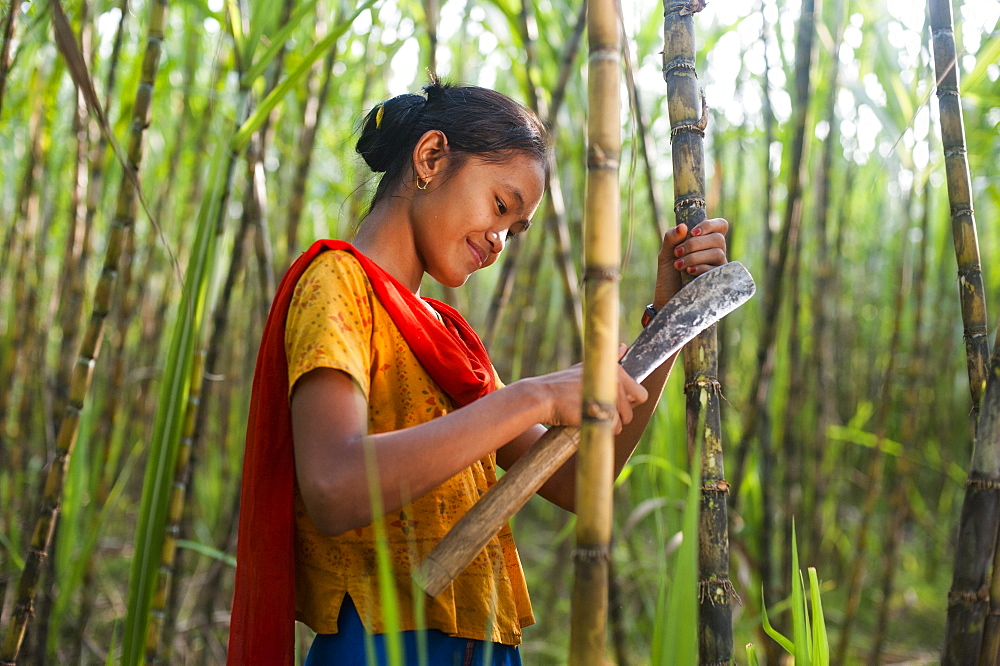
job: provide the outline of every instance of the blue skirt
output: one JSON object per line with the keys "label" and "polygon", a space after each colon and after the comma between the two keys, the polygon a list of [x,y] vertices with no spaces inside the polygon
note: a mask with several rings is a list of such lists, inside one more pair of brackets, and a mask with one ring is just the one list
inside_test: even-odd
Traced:
{"label": "blue skirt", "polygon": [[[513,646],[450,636],[438,630],[430,629],[419,631],[405,631],[400,634],[403,644],[405,666],[418,666],[422,664],[429,666],[521,666],[521,660],[517,646]],[[378,633],[369,639],[375,653],[372,657],[366,654],[366,633],[357,610],[350,597],[345,596],[338,618],[338,634],[319,634],[315,637],[305,662],[305,666],[366,666],[370,663],[385,666],[389,665],[384,636]]]}

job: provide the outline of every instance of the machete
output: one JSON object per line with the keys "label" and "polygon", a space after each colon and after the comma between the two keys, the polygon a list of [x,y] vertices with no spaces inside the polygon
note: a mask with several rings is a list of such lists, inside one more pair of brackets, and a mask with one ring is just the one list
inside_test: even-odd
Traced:
{"label": "machete", "polygon": [[[502,527],[576,450],[580,439],[579,427],[553,427],[535,443],[479,501],[456,523],[413,572],[414,581],[430,596],[436,597],[461,573]],[[630,376],[640,382],[693,338],[747,301],[756,290],[750,273],[738,262],[730,262],[709,271],[688,283],[663,307],[636,339],[620,362]]]}

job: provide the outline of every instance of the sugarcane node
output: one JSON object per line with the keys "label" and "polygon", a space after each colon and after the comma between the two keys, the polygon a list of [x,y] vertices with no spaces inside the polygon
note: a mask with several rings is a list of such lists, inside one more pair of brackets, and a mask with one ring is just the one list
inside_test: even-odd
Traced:
{"label": "sugarcane node", "polygon": [[663,74],[665,77],[675,70],[688,70],[696,73],[696,65],[694,60],[681,56],[675,58],[664,65]]}
{"label": "sugarcane node", "polygon": [[620,61],[620,55],[618,49],[614,48],[601,48],[597,49],[591,49],[588,60],[592,62],[597,61],[610,61],[616,63]]}
{"label": "sugarcane node", "polygon": [[723,479],[718,481],[705,483],[701,489],[704,492],[710,492],[726,494],[730,489],[730,484]]}
{"label": "sugarcane node", "polygon": [[[29,618],[34,616],[35,610],[34,612],[33,600],[29,599],[30,600],[16,602],[13,609],[15,613],[19,613],[23,616]],[[13,662],[4,662],[7,663],[15,663]]]}
{"label": "sugarcane node", "polygon": [[610,550],[605,546],[589,546],[587,547],[577,547],[574,551],[573,556],[574,562],[595,562],[610,561]]}
{"label": "sugarcane node", "polygon": [[704,198],[698,197],[688,197],[675,200],[674,209],[675,213],[688,208],[693,208],[706,209],[706,202]]}
{"label": "sugarcane node", "polygon": [[978,591],[963,591],[949,590],[948,595],[948,606],[981,603],[989,603],[989,589],[988,585],[984,585]]}
{"label": "sugarcane node", "polygon": [[967,151],[964,145],[960,145],[958,146],[954,146],[949,148],[944,151],[945,158],[963,157],[967,155]]}
{"label": "sugarcane node", "polygon": [[583,278],[584,282],[592,280],[619,281],[621,280],[621,274],[619,270],[610,268],[588,267],[584,272]]}
{"label": "sugarcane node", "polygon": [[974,216],[974,210],[970,207],[963,208],[956,208],[952,209],[951,215],[953,218],[965,215],[970,217]]}
{"label": "sugarcane node", "polygon": [[689,0],[685,6],[681,9],[680,14],[681,16],[692,15],[701,11],[707,6],[707,0]]}
{"label": "sugarcane node", "polygon": [[729,604],[735,598],[742,606],[742,602],[731,581],[727,578],[714,578],[711,579],[699,581],[699,603],[703,602],[707,600],[714,605],[719,604]]}
{"label": "sugarcane node", "polygon": [[721,383],[715,378],[701,377],[699,378],[684,384],[683,391],[686,395],[695,390],[706,390],[712,393],[721,393]]}
{"label": "sugarcane node", "polygon": [[966,480],[965,485],[966,488],[974,488],[978,490],[1000,490],[1000,480],[977,477],[975,478],[971,477]]}
{"label": "sugarcane node", "polygon": [[704,138],[705,134],[704,127],[700,127],[701,120],[697,123],[685,123],[674,126],[671,130],[670,136],[671,142],[679,134],[683,132],[690,132]]}

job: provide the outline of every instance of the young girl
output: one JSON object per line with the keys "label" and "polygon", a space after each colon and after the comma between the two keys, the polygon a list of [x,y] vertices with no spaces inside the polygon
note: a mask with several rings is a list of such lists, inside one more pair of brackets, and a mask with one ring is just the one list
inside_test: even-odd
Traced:
{"label": "young girl", "polygon": [[[374,172],[384,172],[355,242],[319,241],[292,266],[279,287],[264,333],[255,374],[244,469],[238,559],[229,663],[292,664],[294,617],[318,632],[307,659],[309,665],[384,663],[386,626],[380,600],[374,520],[379,519],[391,565],[407,664],[518,664],[522,628],[534,622],[524,579],[509,527],[501,531],[444,593],[435,598],[415,598],[410,572],[460,517],[496,482],[496,465],[508,469],[545,431],[544,425],[579,425],[581,409],[581,367],[501,385],[478,336],[454,309],[418,295],[424,274],[451,288],[461,286],[472,273],[495,263],[509,240],[526,232],[542,197],[548,164],[544,126],[532,112],[491,89],[447,86],[435,81],[420,95],[400,95],[379,105],[367,115],[356,148]],[[696,276],[725,262],[725,219],[703,221],[687,240],[684,226],[669,230],[664,239],[652,306],[659,309],[679,290],[681,270]],[[615,465],[619,471],[631,454],[656,404],[673,359],[640,384],[620,371]],[[572,458],[538,493],[572,512],[575,501],[575,470]],[[373,487],[381,504],[381,516],[373,512]]]}

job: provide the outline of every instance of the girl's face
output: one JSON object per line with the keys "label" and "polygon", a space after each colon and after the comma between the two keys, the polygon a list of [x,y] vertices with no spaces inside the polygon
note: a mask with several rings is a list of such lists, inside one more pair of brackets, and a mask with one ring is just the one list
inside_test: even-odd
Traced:
{"label": "girl's face", "polygon": [[534,157],[521,153],[515,153],[508,159],[499,163],[487,162],[473,155],[432,178],[426,191],[418,192],[413,202],[414,228],[416,251],[423,270],[445,286],[454,287],[464,284],[472,273],[494,263],[509,240],[526,231],[544,193],[544,165]]}

